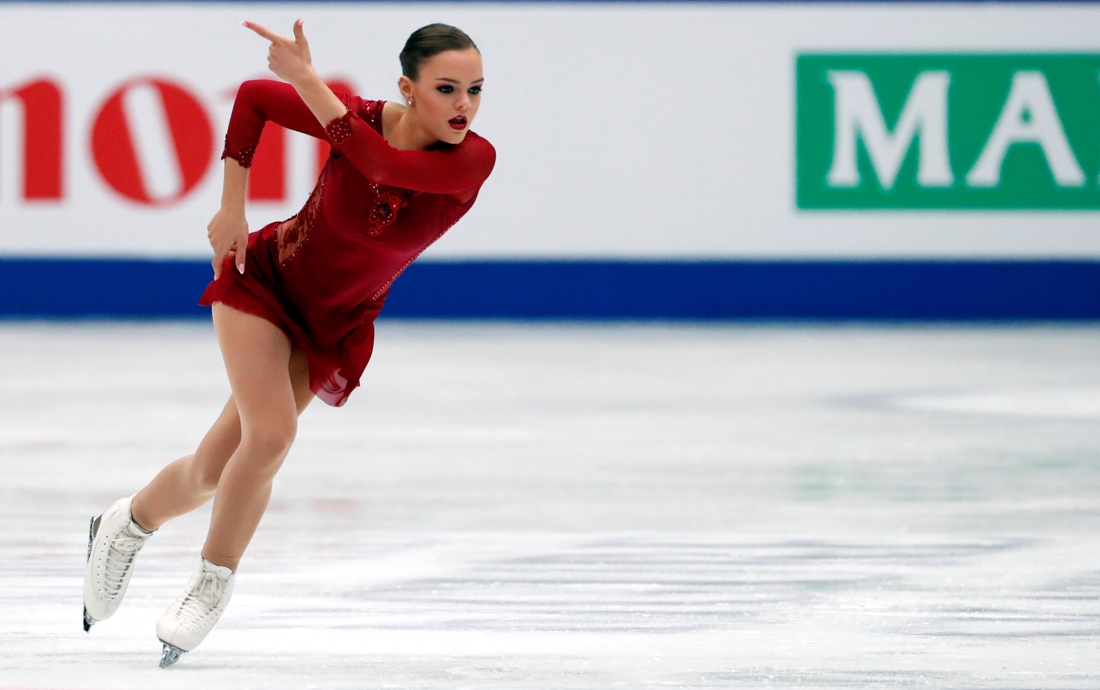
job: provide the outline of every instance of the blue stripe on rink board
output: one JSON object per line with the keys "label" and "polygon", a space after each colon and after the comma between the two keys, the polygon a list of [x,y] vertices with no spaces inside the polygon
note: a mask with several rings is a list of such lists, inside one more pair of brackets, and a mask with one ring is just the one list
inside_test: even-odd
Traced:
{"label": "blue stripe on rink board", "polygon": [[171,318],[208,316],[209,310],[197,306],[197,300],[212,275],[211,263],[196,260],[87,259],[65,258],[2,258],[0,262],[0,317],[82,318],[86,317]]}
{"label": "blue stripe on rink board", "polygon": [[483,262],[429,263],[414,265],[394,287],[383,314],[390,316],[489,318],[572,318],[595,319],[642,318],[700,319],[870,319],[902,320],[965,319],[1100,319],[1100,262],[805,262],[801,261],[731,262],[590,262]]}
{"label": "blue stripe on rink board", "polygon": [[[395,285],[383,313],[385,317],[463,319],[659,319],[992,320],[1067,320],[1100,319],[1100,261],[730,261],[692,262],[594,261],[423,261],[411,266]],[[11,318],[176,318],[203,317],[209,312],[195,304],[212,273],[207,261],[177,260],[0,258],[0,316]]]}

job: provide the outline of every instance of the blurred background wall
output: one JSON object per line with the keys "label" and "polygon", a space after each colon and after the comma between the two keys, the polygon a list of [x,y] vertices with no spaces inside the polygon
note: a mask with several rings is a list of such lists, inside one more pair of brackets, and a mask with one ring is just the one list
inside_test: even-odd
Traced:
{"label": "blurred background wall", "polygon": [[[399,99],[397,54],[411,30],[436,20],[470,32],[484,54],[486,88],[474,129],[496,145],[499,160],[474,209],[397,282],[383,315],[455,318],[637,318],[1082,319],[1100,316],[1100,8],[1090,4],[878,3],[274,3],[0,3],[0,316],[203,317],[195,302],[211,272],[204,228],[219,204],[222,141],[236,86],[266,75],[266,42],[239,25],[246,18],[286,34],[301,15],[318,70],[335,87],[373,98]],[[296,213],[314,183],[325,150],[312,139],[268,127],[253,169],[248,216],[252,229]]]}

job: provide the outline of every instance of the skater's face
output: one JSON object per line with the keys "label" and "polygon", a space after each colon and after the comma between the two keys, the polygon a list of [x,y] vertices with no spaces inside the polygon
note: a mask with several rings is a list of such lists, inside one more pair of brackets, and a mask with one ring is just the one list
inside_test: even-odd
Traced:
{"label": "skater's face", "polygon": [[481,55],[474,47],[463,50],[448,50],[431,57],[420,66],[418,78],[415,82],[403,76],[399,83],[406,99],[411,97],[420,122],[427,132],[437,139],[450,144],[457,144],[462,142],[479,108],[483,78]]}

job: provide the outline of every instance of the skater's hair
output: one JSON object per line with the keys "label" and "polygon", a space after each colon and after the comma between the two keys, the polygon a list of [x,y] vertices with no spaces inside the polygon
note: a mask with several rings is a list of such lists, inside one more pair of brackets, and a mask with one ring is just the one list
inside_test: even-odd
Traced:
{"label": "skater's hair", "polygon": [[409,37],[399,56],[403,75],[415,82],[418,78],[420,69],[427,60],[442,52],[453,50],[466,50],[471,48],[478,50],[476,45],[466,33],[456,27],[440,23],[433,23],[414,31]]}

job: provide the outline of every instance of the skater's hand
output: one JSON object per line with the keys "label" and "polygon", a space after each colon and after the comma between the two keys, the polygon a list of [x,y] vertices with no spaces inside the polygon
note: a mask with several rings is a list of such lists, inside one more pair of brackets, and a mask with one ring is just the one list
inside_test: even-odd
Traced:
{"label": "skater's hand", "polygon": [[248,235],[248,226],[243,210],[239,211],[221,208],[208,225],[208,238],[215,253],[212,263],[215,279],[219,278],[225,258],[231,256],[239,273],[244,274]]}
{"label": "skater's hand", "polygon": [[269,69],[277,76],[292,85],[297,86],[315,75],[311,61],[310,49],[303,30],[303,19],[297,19],[293,26],[294,39],[287,38],[253,22],[245,21],[241,24],[271,42],[268,54]]}

